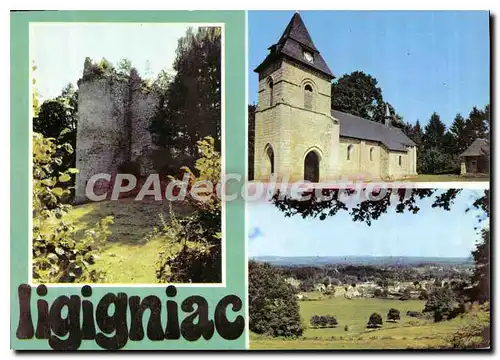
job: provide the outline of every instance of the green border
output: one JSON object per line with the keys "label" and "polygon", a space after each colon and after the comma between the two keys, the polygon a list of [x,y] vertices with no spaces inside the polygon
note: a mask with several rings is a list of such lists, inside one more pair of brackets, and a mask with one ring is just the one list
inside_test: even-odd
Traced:
{"label": "green border", "polygon": [[[29,261],[28,195],[29,175],[29,79],[29,22],[139,22],[164,23],[187,22],[225,23],[225,147],[225,158],[226,172],[245,175],[245,115],[246,109],[245,86],[245,11],[45,11],[41,12],[11,12],[11,201],[11,348],[17,350],[49,350],[48,340],[20,340],[15,337],[19,318],[19,307],[17,289],[19,285],[28,281]],[[220,299],[229,294],[235,294],[243,300],[243,307],[237,314],[245,317],[246,300],[245,271],[246,266],[245,247],[245,202],[241,199],[226,204],[226,287],[178,288],[177,303],[191,295],[200,295],[206,298],[212,312]],[[145,340],[136,342],[130,340],[122,350],[145,350],[246,349],[247,325],[245,331],[237,340],[225,340],[215,332],[211,340],[207,341],[202,338],[191,343],[185,339],[156,341]],[[165,301],[165,288],[94,287],[91,299],[96,302],[107,293],[126,292],[129,296],[136,295],[142,296],[155,295]],[[80,294],[80,287],[51,287],[45,299],[50,301],[61,295]],[[83,340],[79,350],[103,350],[93,341]],[[36,309],[36,291],[32,296],[32,309]],[[162,324],[166,322],[166,313],[163,307]],[[31,311],[36,325],[36,312]]]}

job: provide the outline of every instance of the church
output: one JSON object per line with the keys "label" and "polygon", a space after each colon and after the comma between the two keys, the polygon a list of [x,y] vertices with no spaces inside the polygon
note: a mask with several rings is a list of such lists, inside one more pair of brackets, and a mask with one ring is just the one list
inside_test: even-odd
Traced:
{"label": "church", "polygon": [[314,44],[299,14],[295,13],[278,42],[270,47],[268,55],[254,71],[258,74],[258,102],[255,115],[254,166],[254,180],[268,181],[273,173],[279,181],[292,181],[307,180],[313,182],[319,182],[346,179],[385,180],[401,179],[416,175],[416,164],[417,156],[415,143],[411,140],[398,128],[392,126],[387,116],[385,123],[374,122],[349,114],[331,109],[331,82],[334,76],[321,54]]}

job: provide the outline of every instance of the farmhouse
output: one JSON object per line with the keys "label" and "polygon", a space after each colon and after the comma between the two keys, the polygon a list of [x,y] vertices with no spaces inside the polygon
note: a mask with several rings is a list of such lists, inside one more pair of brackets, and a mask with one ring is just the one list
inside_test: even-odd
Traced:
{"label": "farmhouse", "polygon": [[490,150],[489,141],[485,139],[478,138],[460,155],[461,161],[461,175],[472,174],[477,174],[482,173],[484,174],[489,172],[489,160]]}
{"label": "farmhouse", "polygon": [[400,129],[392,127],[387,115],[385,123],[377,123],[356,116],[331,109],[331,82],[334,76],[319,51],[315,46],[299,14],[295,13],[278,42],[269,48],[269,54],[255,70],[259,75],[258,100],[255,121],[254,180],[269,180],[272,173],[276,175],[278,181],[288,181],[308,180],[314,182],[339,179],[346,177],[360,177],[374,179],[393,179],[416,175],[416,146]]}

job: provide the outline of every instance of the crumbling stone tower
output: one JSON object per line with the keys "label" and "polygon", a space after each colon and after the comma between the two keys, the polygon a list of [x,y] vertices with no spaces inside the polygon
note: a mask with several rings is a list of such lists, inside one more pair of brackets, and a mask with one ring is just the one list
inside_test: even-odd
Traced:
{"label": "crumbling stone tower", "polygon": [[76,149],[76,167],[79,171],[76,177],[75,202],[80,203],[86,201],[85,189],[87,182],[92,176],[100,173],[113,174],[117,172],[120,166],[127,162],[133,162],[139,166],[141,175],[147,175],[154,171],[151,154],[155,147],[148,129],[149,119],[153,116],[159,101],[158,97],[153,93],[144,91],[141,86],[142,82],[137,72],[133,69],[128,79],[110,76],[95,75],[94,66],[90,61],[86,61],[82,78],[79,82],[78,97],[78,119]]}

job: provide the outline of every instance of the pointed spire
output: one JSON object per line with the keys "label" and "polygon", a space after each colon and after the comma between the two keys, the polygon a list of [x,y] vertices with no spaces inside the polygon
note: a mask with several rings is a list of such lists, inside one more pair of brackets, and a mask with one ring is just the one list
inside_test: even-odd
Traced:
{"label": "pointed spire", "polygon": [[293,16],[286,28],[279,41],[278,40],[278,44],[284,43],[288,38],[291,38],[314,51],[318,52],[300,15],[297,10]]}
{"label": "pointed spire", "polygon": [[320,72],[328,78],[333,80],[334,76],[318,50],[315,46],[301,17],[297,10],[292,17],[285,30],[277,43],[269,47],[270,52],[261,64],[256,67],[254,71],[259,73],[271,63],[281,58],[285,57]]}

